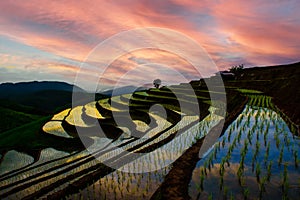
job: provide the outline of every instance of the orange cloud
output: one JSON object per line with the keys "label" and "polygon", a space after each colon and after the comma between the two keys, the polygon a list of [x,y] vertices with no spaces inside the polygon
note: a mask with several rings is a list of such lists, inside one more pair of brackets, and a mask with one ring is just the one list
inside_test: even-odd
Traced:
{"label": "orange cloud", "polygon": [[[244,53],[248,61],[259,64],[274,64],[271,59],[284,58],[299,59],[299,53],[299,34],[297,34],[300,30],[300,15],[296,8],[299,3],[296,1],[271,3],[264,1],[251,1],[243,2],[231,0],[229,1],[221,1],[212,7],[212,11],[219,25],[219,32],[228,36],[229,42],[233,42],[239,46],[233,46],[233,51],[237,51],[239,50]],[[261,60],[261,56],[265,56],[265,58]]]}
{"label": "orange cloud", "polygon": [[[225,68],[231,65],[243,63],[250,65],[260,65],[277,64],[299,60],[300,44],[299,36],[300,26],[300,15],[297,9],[300,5],[299,1],[280,1],[276,3],[260,0],[247,1],[225,0],[214,1],[182,0],[155,0],[151,1],[141,0],[106,1],[46,1],[30,0],[28,1],[0,1],[1,12],[0,17],[0,35],[7,37],[24,44],[40,49],[49,53],[80,62],[85,60],[93,48],[114,34],[136,28],[147,27],[159,27],[172,29],[187,35],[202,45],[220,68]],[[158,54],[147,51],[138,51],[133,58],[138,62],[145,60],[151,62],[165,63],[184,74],[193,74],[194,72],[190,66],[176,57],[162,53]],[[107,71],[118,76],[131,69],[133,63],[126,56],[119,61],[116,66]],[[75,75],[78,70],[76,66],[67,66],[59,62],[55,67],[47,64],[44,70],[52,72],[54,68],[59,71],[72,71]],[[97,59],[91,59],[91,71],[103,70],[105,66],[101,63],[97,63]],[[182,51],[194,51],[181,43]],[[122,42],[117,46],[121,49],[123,45],[131,45]],[[178,42],[166,39],[166,43]],[[138,44],[138,38],[131,38]],[[177,62],[171,63],[176,58]]]}

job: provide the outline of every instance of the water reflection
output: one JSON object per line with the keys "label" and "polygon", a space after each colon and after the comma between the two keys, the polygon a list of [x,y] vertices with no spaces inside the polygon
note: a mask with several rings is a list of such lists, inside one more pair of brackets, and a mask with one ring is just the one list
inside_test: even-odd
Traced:
{"label": "water reflection", "polygon": [[228,128],[225,133],[219,140],[214,149],[203,159],[198,162],[191,181],[190,186],[189,195],[194,199],[205,199],[213,197],[216,198],[227,198],[234,197],[238,199],[247,197],[255,198],[276,199],[286,197],[293,199],[299,197],[300,187],[299,154],[300,140],[292,134],[284,120],[277,113],[270,109],[261,107],[255,107],[247,105],[244,110],[239,116]]}

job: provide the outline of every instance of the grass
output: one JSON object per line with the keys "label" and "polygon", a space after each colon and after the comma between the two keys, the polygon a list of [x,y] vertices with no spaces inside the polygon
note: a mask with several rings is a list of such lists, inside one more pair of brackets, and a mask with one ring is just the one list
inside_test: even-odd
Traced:
{"label": "grass", "polygon": [[103,99],[98,101],[101,106],[106,109],[112,111],[120,111],[120,110],[116,108],[111,106],[108,102],[108,99]]}
{"label": "grass", "polygon": [[148,103],[153,102],[154,102],[156,101],[144,99],[136,97],[136,96],[134,97],[131,95],[126,94],[128,95],[123,95],[119,98],[126,100],[128,102],[130,102],[130,100],[133,101],[141,101],[139,102],[143,103],[146,102],[144,103],[150,102]]}
{"label": "grass", "polygon": [[36,120],[40,118],[42,116],[38,115],[30,114],[19,111],[16,111],[11,109],[0,107],[1,118],[0,123],[0,133],[16,127],[18,127]]}
{"label": "grass", "polygon": [[241,88],[235,90],[239,91],[238,92],[250,94],[263,94],[263,92],[255,90],[245,89],[239,89]]}
{"label": "grass", "polygon": [[81,148],[81,143],[78,139],[60,137],[53,135],[43,133],[42,130],[43,125],[51,119],[51,116],[40,117],[39,119],[29,123],[21,126],[2,133],[0,133],[0,151],[6,151],[14,149],[17,149],[21,151],[28,152],[35,150],[39,150],[51,147],[63,151],[70,152],[77,148]]}
{"label": "grass", "polygon": [[32,122],[16,128],[10,130],[2,133],[0,135],[0,148],[3,149],[10,149],[15,147],[33,149],[38,148],[42,143],[46,142],[48,142],[44,140],[48,137],[44,137],[39,134],[42,126],[48,121],[52,118],[49,116],[38,119]]}
{"label": "grass", "polygon": [[[172,97],[176,97],[175,96],[175,94],[179,95],[183,95],[187,97],[195,97],[199,99],[208,99],[207,97],[196,95],[197,92],[202,92],[207,90],[200,90],[184,89],[180,89],[176,88],[176,89],[170,91],[166,90],[150,89],[150,93],[149,95],[153,94],[153,95],[157,94],[157,95],[168,96],[171,94],[173,94],[174,96]],[[191,91],[187,93],[186,91]],[[196,93],[195,94],[195,95],[192,94]]]}

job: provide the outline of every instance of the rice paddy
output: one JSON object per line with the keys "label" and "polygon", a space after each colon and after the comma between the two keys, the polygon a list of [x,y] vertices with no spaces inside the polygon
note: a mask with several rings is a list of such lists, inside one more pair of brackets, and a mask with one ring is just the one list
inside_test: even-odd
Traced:
{"label": "rice paddy", "polygon": [[[169,92],[158,89],[104,99],[63,111],[53,116],[42,128],[42,134],[48,134],[60,138],[72,140],[78,138],[77,132],[83,132],[91,141],[85,150],[65,152],[52,148],[42,149],[37,160],[26,154],[15,151],[11,151],[1,154],[0,173],[0,199],[7,199],[63,198],[70,199],[150,199],[174,167],[172,163],[182,156],[185,152],[208,134],[222,119],[219,112],[223,109],[224,102],[219,101],[212,106],[209,98],[199,96],[198,101],[207,107],[207,114],[201,117],[192,112],[187,112],[176,105],[161,103],[166,100],[171,101],[177,98],[169,96]],[[272,98],[264,95],[260,92],[248,90],[239,90],[248,97],[248,102],[244,109],[225,131],[205,157],[199,160],[193,172],[189,185],[188,195],[193,199],[267,199],[281,196],[286,199],[296,199],[299,195],[300,190],[299,155],[300,140],[292,132],[272,102]],[[131,113],[132,119],[130,123],[118,124],[113,115],[126,119],[126,112]],[[100,125],[106,135],[97,135],[94,128]],[[187,90],[183,86],[173,87],[182,91]],[[157,109],[152,108],[158,104],[162,105]],[[187,93],[183,98],[190,98]]]}
{"label": "rice paddy", "polygon": [[199,161],[193,173],[189,195],[194,199],[206,199],[212,194],[214,198],[218,199],[222,198],[229,199],[234,196],[237,199],[276,199],[281,196],[284,199],[298,199],[300,190],[300,170],[298,164],[300,159],[299,155],[300,140],[292,134],[283,119],[274,111],[260,105],[271,105],[270,97],[260,96],[255,98],[252,96],[249,103],[244,110],[234,122],[230,125],[225,133],[219,140],[212,151],[207,155],[205,159]]}

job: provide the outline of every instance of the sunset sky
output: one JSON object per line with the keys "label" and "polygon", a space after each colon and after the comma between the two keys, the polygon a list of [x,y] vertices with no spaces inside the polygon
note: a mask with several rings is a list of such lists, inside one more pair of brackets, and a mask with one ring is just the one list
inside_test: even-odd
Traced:
{"label": "sunset sky", "polygon": [[[300,60],[300,0],[276,0],[272,1],[264,0],[241,1],[231,0],[209,0],[205,1],[195,0],[116,0],[86,1],[68,0],[64,1],[18,0],[6,0],[0,2],[0,82],[12,82],[38,80],[58,80],[73,83],[82,62],[89,58],[90,52],[100,43],[118,33],[138,28],[152,27],[165,28],[176,31],[185,35],[195,41],[204,48],[220,70],[226,69],[231,66],[243,63],[247,67],[292,63]],[[190,64],[180,57],[169,52],[145,49],[141,49],[121,56],[115,59],[107,76],[101,77],[114,85],[118,78],[126,75],[128,79],[132,79],[142,71],[149,75],[151,71],[157,71],[153,76],[142,77],[145,83],[150,82],[154,76],[158,77],[165,70],[153,70],[154,68],[163,69],[159,64],[167,67],[171,65],[174,70],[188,79],[196,78]],[[90,70],[87,66],[86,79],[87,83],[81,83],[83,88],[95,80],[87,77],[95,70],[102,70],[106,67],[98,63],[94,63]],[[133,64],[145,66],[140,72],[131,73]],[[174,74],[173,80],[163,76],[158,78],[174,81],[178,80]],[[194,50],[183,46],[183,51],[192,51]],[[123,42],[119,43],[117,48],[122,48]],[[131,38],[138,43],[137,39]],[[171,39],[166,41],[172,43]]]}

